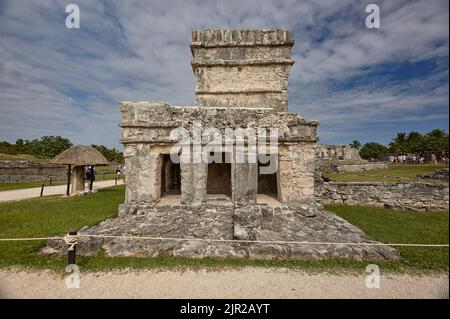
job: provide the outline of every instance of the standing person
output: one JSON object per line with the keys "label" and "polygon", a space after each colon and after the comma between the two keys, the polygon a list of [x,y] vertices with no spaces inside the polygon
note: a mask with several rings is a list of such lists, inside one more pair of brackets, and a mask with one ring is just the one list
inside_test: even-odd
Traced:
{"label": "standing person", "polygon": [[88,170],[89,174],[89,189],[91,192],[93,188],[93,184],[95,180],[95,175],[94,166],[90,166]]}
{"label": "standing person", "polygon": [[117,181],[120,181],[122,177],[122,170],[121,166],[118,166],[116,169],[116,175]]}
{"label": "standing person", "polygon": [[415,153],[412,157],[413,164],[415,165],[417,161],[417,157]]}
{"label": "standing person", "polygon": [[433,152],[431,155],[431,159],[432,163],[435,163],[433,164],[437,165],[437,158],[435,154]]}
{"label": "standing person", "polygon": [[90,181],[91,175],[91,171],[90,167],[87,167],[85,174],[85,177],[87,181]]}
{"label": "standing person", "polygon": [[423,155],[420,155],[419,162],[420,164],[424,164],[424,159]]}

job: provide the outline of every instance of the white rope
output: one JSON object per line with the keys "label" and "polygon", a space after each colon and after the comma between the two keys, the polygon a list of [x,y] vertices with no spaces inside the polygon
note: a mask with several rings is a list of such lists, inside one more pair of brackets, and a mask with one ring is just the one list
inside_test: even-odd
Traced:
{"label": "white rope", "polygon": [[74,235],[68,234],[63,238],[67,245],[68,244],[70,247],[67,249],[70,251],[74,250],[74,246],[78,244],[79,237],[78,235]]}
{"label": "white rope", "polygon": [[73,248],[78,242],[80,237],[84,237],[122,239],[155,240],[182,241],[199,241],[214,242],[245,243],[277,244],[288,244],[311,245],[342,245],[365,246],[396,246],[419,247],[449,247],[449,244],[433,244],[399,243],[387,243],[345,242],[320,242],[298,241],[273,241],[253,240],[221,239],[199,238],[182,238],[160,237],[138,236],[112,235],[99,235],[79,234],[77,235],[67,235],[63,237],[44,237],[22,238],[0,238],[0,241],[21,241],[44,240],[63,240],[70,246],[69,250],[73,250]]}

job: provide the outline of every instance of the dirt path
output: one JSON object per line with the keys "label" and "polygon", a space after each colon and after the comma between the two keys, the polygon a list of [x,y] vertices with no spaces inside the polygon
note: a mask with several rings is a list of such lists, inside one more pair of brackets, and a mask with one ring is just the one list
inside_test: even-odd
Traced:
{"label": "dirt path", "polygon": [[[0,202],[14,201],[32,198],[40,196],[40,192],[41,188],[39,186],[34,188],[18,189],[16,190],[0,191]],[[56,186],[45,186],[43,194],[44,196],[55,195],[64,195],[66,192],[66,185],[60,185]],[[94,182],[94,189],[98,189],[112,186],[116,185],[114,180],[107,180],[103,181]],[[119,181],[118,185],[123,184],[123,181]]]}
{"label": "dirt path", "polygon": [[39,272],[35,271],[7,270],[0,270],[0,298],[6,298],[449,298],[449,289],[448,274],[429,276],[392,275],[386,276],[381,275],[380,289],[369,289],[365,287],[365,277],[352,275],[309,274],[301,272],[283,269],[269,269],[248,268],[240,270],[208,271],[144,271],[128,272],[80,273],[80,289],[66,289],[65,277],[47,271]]}

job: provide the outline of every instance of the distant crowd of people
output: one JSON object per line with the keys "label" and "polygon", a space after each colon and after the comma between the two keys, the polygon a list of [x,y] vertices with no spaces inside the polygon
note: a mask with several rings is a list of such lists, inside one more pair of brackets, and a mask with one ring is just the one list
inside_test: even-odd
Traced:
{"label": "distant crowd of people", "polygon": [[436,165],[440,162],[448,165],[449,161],[449,156],[448,151],[444,151],[439,154],[432,153],[430,154],[412,154],[404,155],[406,154],[396,155],[389,155],[389,159],[391,163],[402,164],[423,164],[427,162],[430,162]]}

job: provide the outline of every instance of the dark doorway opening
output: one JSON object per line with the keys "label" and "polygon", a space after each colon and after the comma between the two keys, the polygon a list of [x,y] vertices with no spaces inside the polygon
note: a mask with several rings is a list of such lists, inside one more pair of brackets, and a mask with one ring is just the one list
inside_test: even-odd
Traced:
{"label": "dark doorway opening", "polygon": [[271,173],[270,174],[264,173],[261,172],[261,168],[264,167],[268,167],[270,163],[258,163],[258,183],[257,194],[263,194],[267,195],[276,199],[278,199],[278,191],[277,172]]}
{"label": "dark doorway opening", "polygon": [[231,197],[231,187],[232,189],[231,180],[231,163],[225,163],[225,153],[222,153],[222,163],[217,163],[213,162],[208,164],[207,181],[207,194],[223,194],[227,196]]}
{"label": "dark doorway opening", "polygon": [[180,163],[174,163],[171,159],[170,154],[164,154],[163,157],[162,163],[161,186],[161,196],[168,195],[177,195],[181,194],[181,179],[180,174],[181,176]]}

